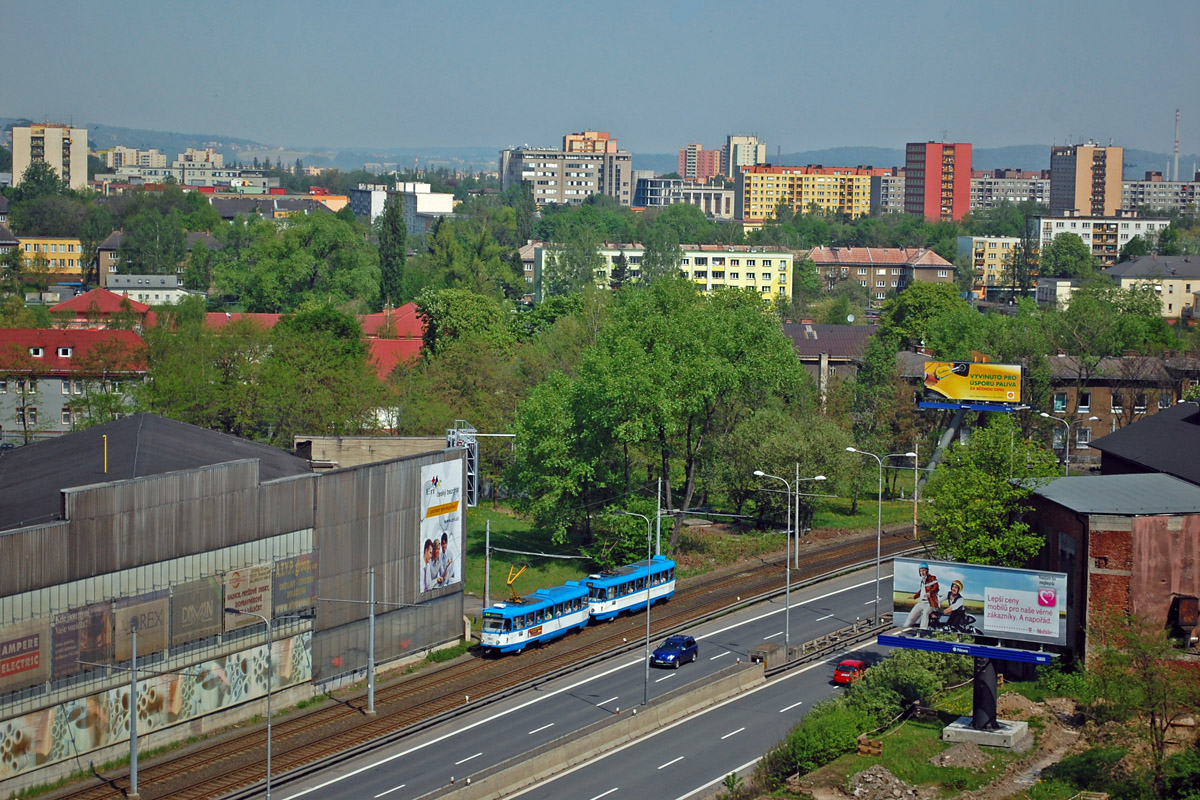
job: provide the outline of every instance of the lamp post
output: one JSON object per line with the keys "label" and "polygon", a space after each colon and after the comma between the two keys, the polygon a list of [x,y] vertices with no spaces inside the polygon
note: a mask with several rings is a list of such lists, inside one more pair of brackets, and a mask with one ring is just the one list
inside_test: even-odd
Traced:
{"label": "lamp post", "polygon": [[640,513],[618,510],[613,513],[622,516],[632,516],[641,518],[646,522],[647,532],[647,562],[646,593],[647,597],[646,608],[646,635],[644,656],[645,666],[645,673],[643,705],[648,705],[648,691],[650,675],[650,622],[651,590],[650,571],[652,555],[651,551],[652,539],[651,522],[647,516]]}
{"label": "lamp post", "polygon": [[879,624],[879,608],[881,580],[880,574],[881,552],[882,517],[883,459],[899,456],[917,458],[917,454],[913,452],[888,454],[882,457],[853,447],[847,447],[845,451],[869,456],[875,459],[879,466],[879,476],[877,502],[877,549],[875,573],[874,623]]}
{"label": "lamp post", "polygon": [[[1070,421],[1054,416],[1046,412],[1039,412],[1039,416],[1045,418],[1053,420],[1062,424],[1066,427],[1064,442],[1064,476],[1069,476],[1070,433],[1072,425]],[[1099,421],[1099,417],[1094,415],[1089,417],[1084,421]]]}
{"label": "lamp post", "polygon": [[271,795],[272,727],[271,697],[272,693],[272,654],[273,632],[274,623],[281,620],[294,619],[314,619],[314,614],[301,614],[287,615],[270,619],[264,615],[233,608],[225,607],[223,613],[254,617],[262,621],[267,629],[267,696],[266,700],[267,730],[266,779],[266,799],[270,800]]}
{"label": "lamp post", "polygon": [[[765,477],[781,481],[787,488],[787,514],[785,526],[785,533],[787,540],[785,555],[785,648],[790,647],[790,584],[791,552],[790,547],[791,537],[792,507],[791,502],[792,486],[787,480],[779,476],[766,473],[761,470],[756,470],[752,473],[758,477]],[[800,478],[796,476],[796,514],[795,518],[797,537],[799,529],[799,480],[822,481],[826,479],[822,474],[811,478]]]}

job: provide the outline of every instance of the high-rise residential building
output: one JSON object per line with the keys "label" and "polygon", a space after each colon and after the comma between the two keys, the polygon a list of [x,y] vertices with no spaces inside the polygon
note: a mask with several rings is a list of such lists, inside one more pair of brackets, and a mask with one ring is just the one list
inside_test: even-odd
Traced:
{"label": "high-rise residential building", "polygon": [[175,162],[196,163],[205,163],[210,164],[215,168],[223,168],[223,155],[212,148],[206,148],[202,150],[191,148],[187,148],[185,152],[179,154]]}
{"label": "high-rise residential building", "polygon": [[722,172],[726,177],[736,180],[741,167],[761,165],[766,163],[766,145],[758,140],[757,136],[745,135],[728,135],[722,154]]}
{"label": "high-rise residential building", "polygon": [[1075,211],[1081,216],[1102,217],[1113,217],[1122,207],[1123,148],[1116,146],[1101,146],[1092,141],[1085,144],[1051,147],[1050,216],[1064,216]]}
{"label": "high-rise residential building", "polygon": [[1050,189],[1050,170],[1034,171],[1024,171],[1013,169],[995,169],[984,171],[975,171],[972,175],[970,189],[970,209],[975,210],[991,209],[1007,203],[1014,204],[1030,201],[1043,205],[1049,205]]}
{"label": "high-rise residential building", "polygon": [[870,181],[870,214],[904,213],[905,173],[903,167],[892,167],[881,171],[877,174],[872,174]]}
{"label": "high-rise residential building", "polygon": [[615,198],[620,205],[631,206],[633,193],[632,154],[616,148],[617,140],[606,133],[586,132],[564,136],[564,150],[527,147],[511,148],[500,151],[500,176],[503,190],[519,182],[529,183],[536,204],[580,204],[592,194],[605,194]]}
{"label": "high-rise residential building", "polygon": [[1013,254],[1020,245],[1021,239],[1014,237],[992,236],[961,236],[956,239],[958,256],[969,260],[973,270],[973,282],[972,293],[978,299],[986,299],[988,288],[1003,286]]}
{"label": "high-rise residential building", "polygon": [[679,149],[678,166],[678,173],[683,180],[705,182],[722,173],[722,150],[706,150],[699,144],[688,144],[685,148]]}
{"label": "high-rise residential building", "polygon": [[43,162],[49,165],[72,190],[81,190],[87,187],[87,130],[63,125],[44,124],[27,126],[14,126],[12,133],[13,148],[12,159],[13,186],[19,185],[28,167],[35,162]]}
{"label": "high-rise residential building", "polygon": [[958,221],[970,211],[971,160],[972,146],[968,143],[948,143],[926,142],[906,144],[905,183],[905,213],[922,215],[929,221]]}
{"label": "high-rise residential building", "polygon": [[566,134],[563,138],[563,152],[574,153],[616,153],[618,149],[618,140],[606,132],[588,130],[582,132]]}
{"label": "high-rise residential building", "polygon": [[796,213],[806,213],[814,207],[824,213],[841,215],[856,218],[870,214],[871,175],[890,171],[868,167],[826,167],[818,165],[798,166],[764,166],[743,166],[738,177],[734,212],[736,218],[748,224],[774,218],[778,207],[783,204]]}

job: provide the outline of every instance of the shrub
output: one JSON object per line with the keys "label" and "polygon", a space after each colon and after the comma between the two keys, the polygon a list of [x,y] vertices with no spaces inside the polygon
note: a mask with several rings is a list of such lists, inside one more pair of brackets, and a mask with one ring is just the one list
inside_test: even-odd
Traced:
{"label": "shrub", "polygon": [[1164,761],[1163,769],[1164,773],[1164,787],[1166,796],[1177,798],[1181,800],[1200,800],[1200,749],[1195,748],[1169,757]]}
{"label": "shrub", "polygon": [[866,714],[848,706],[840,697],[817,704],[792,731],[786,741],[768,751],[760,761],[756,770],[755,780],[758,785],[772,791],[782,788],[789,776],[798,772],[805,773],[823,766],[839,756],[856,748],[858,735],[873,726],[873,722]]}

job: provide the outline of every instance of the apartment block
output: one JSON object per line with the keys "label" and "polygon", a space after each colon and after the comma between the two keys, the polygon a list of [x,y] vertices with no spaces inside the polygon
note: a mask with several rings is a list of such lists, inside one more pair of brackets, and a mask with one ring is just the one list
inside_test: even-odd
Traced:
{"label": "apartment block", "polygon": [[[707,293],[723,288],[752,290],[765,301],[774,302],[791,298],[795,254],[790,250],[780,247],[725,245],[685,245],[680,246],[680,273],[695,283],[700,291]],[[628,263],[626,280],[636,282],[639,278],[644,247],[638,243],[606,243],[600,250],[605,266],[597,270],[595,279],[598,286],[610,287],[613,278],[612,270],[622,255]],[[548,257],[553,256],[553,247],[537,245],[534,252],[534,299],[539,302],[542,298],[541,284]]]}
{"label": "apartment block", "polygon": [[1020,239],[1015,237],[969,236],[962,236],[957,239],[959,257],[968,259],[973,269],[974,279],[972,292],[977,299],[985,299],[988,287],[1003,286],[1005,275],[1013,253],[1020,244]]}
{"label": "apartment block", "polygon": [[894,167],[870,176],[870,214],[904,213],[905,191],[906,182],[904,169],[900,167]]}
{"label": "apartment block", "polygon": [[639,177],[636,182],[633,202],[633,206],[639,208],[660,208],[679,203],[693,205],[702,210],[710,219],[721,220],[734,220],[735,189],[727,188],[719,188],[711,185],[670,178]]}
{"label": "apartment block", "polygon": [[[540,206],[550,204],[580,204],[592,194],[605,194],[615,198],[620,205],[628,206],[632,204],[633,187],[632,174],[632,154],[621,150],[604,151],[556,150],[524,147],[501,150],[500,155],[501,188],[505,189],[521,181],[530,184],[535,202]],[[580,141],[569,142],[564,136],[564,146],[584,147]],[[588,146],[600,147],[597,140]],[[611,143],[615,148],[616,140],[612,138]]]}
{"label": "apartment block", "polygon": [[124,167],[147,168],[165,168],[167,164],[166,156],[155,149],[141,150],[118,145],[95,154],[102,158],[108,168],[113,169]]}
{"label": "apartment block", "polygon": [[927,142],[906,144],[905,183],[905,213],[923,215],[929,221],[958,221],[969,212],[972,146],[967,143],[946,143]]}
{"label": "apartment block", "polygon": [[1101,146],[1093,142],[1085,144],[1051,147],[1051,160],[1050,215],[1056,217],[1074,213],[1081,216],[1100,217],[1113,217],[1122,207],[1123,148],[1116,146]]}
{"label": "apartment block", "polygon": [[736,218],[750,224],[774,218],[777,208],[782,204],[790,208],[796,213],[806,213],[814,207],[827,214],[836,214],[856,218],[870,214],[871,178],[874,173],[887,171],[868,167],[826,167],[818,165],[781,167],[765,165],[744,167],[738,175],[735,210]]}
{"label": "apartment block", "polygon": [[1165,181],[1161,172],[1146,172],[1143,180],[1122,182],[1122,208],[1127,209],[1147,208],[1157,213],[1183,213],[1195,216],[1200,210],[1200,173],[1196,173],[1191,181]]}
{"label": "apartment block", "polygon": [[728,135],[722,151],[722,158],[721,173],[727,177],[736,180],[741,169],[745,167],[765,164],[767,160],[765,143],[760,142],[757,136],[747,135]]}
{"label": "apartment block", "polygon": [[44,124],[28,126],[14,126],[12,130],[12,162],[13,186],[20,185],[25,172],[32,163],[41,162],[47,163],[72,190],[83,190],[87,185],[87,130],[63,125]]}
{"label": "apartment block", "polygon": [[387,201],[394,197],[402,204],[407,233],[412,236],[424,235],[436,219],[453,213],[454,205],[453,193],[432,193],[430,184],[419,182],[398,182],[391,186],[384,184],[361,184],[355,189],[350,190],[349,205],[357,217],[373,224],[384,211]]}
{"label": "apartment block", "polygon": [[1152,289],[1160,299],[1162,316],[1169,319],[1190,318],[1195,314],[1195,294],[1200,291],[1200,259],[1189,256],[1168,257],[1147,255],[1116,265],[1105,272],[1124,289]]}
{"label": "apartment block", "polygon": [[587,130],[583,132],[564,134],[562,152],[573,153],[616,153],[618,149],[618,140],[607,132],[603,132]]}
{"label": "apartment block", "polygon": [[1050,170],[1034,171],[1025,171],[1013,169],[997,169],[973,172],[970,183],[970,210],[987,210],[1006,204],[1017,204],[1025,202],[1033,202],[1042,205],[1049,205],[1050,195]]}
{"label": "apartment block", "polygon": [[41,264],[43,268],[66,280],[77,281],[82,279],[82,271],[85,265],[83,249],[79,239],[70,237],[30,237],[20,236],[18,248],[22,253],[26,269],[32,269]]}
{"label": "apartment block", "polygon": [[854,280],[869,291],[873,306],[878,307],[885,300],[917,281],[953,283],[955,277],[954,266],[932,250],[917,248],[823,247],[811,249],[807,257],[815,263],[818,272],[829,288],[842,280]]}
{"label": "apartment block", "polygon": [[1089,246],[1102,267],[1110,267],[1116,264],[1122,247],[1134,237],[1156,236],[1171,223],[1166,219],[1139,218],[1134,212],[1125,211],[1111,217],[1054,216],[1034,218],[1033,223],[1038,236],[1039,248],[1043,249],[1058,236],[1064,233],[1076,234]]}
{"label": "apartment block", "polygon": [[679,149],[678,162],[678,173],[682,179],[695,182],[705,182],[717,176],[722,174],[722,151],[715,149],[706,150],[699,144],[688,144],[685,148]]}

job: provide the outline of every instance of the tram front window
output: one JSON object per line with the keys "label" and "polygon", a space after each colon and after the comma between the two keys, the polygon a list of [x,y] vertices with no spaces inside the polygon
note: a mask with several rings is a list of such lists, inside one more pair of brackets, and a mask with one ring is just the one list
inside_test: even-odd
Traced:
{"label": "tram front window", "polygon": [[505,631],[507,628],[506,620],[500,617],[494,617],[485,615],[483,623],[483,631],[491,633],[499,633]]}

